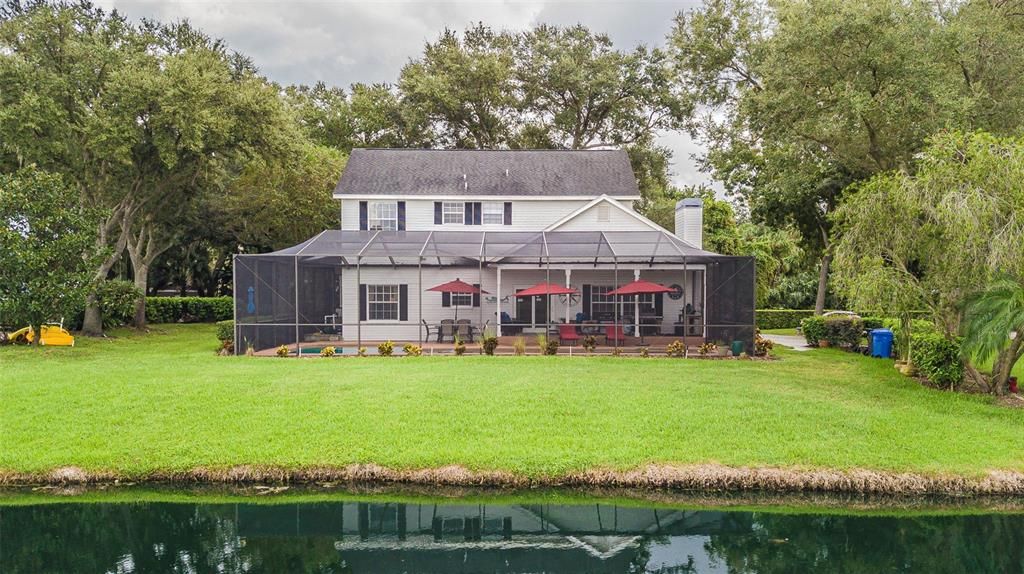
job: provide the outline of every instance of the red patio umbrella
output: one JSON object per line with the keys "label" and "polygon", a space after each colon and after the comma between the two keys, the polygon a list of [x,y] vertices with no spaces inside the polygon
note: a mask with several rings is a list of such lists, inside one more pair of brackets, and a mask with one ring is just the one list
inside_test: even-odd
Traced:
{"label": "red patio umbrella", "polygon": [[534,296],[561,295],[578,294],[577,289],[560,285],[542,282],[525,289],[516,292],[515,296],[518,298]]}
{"label": "red patio umbrella", "polygon": [[[654,294],[674,292],[675,290],[653,282],[641,280],[636,280],[607,293],[608,295],[617,296],[625,296],[645,294]],[[642,330],[639,323],[639,316],[634,318],[636,322],[636,328],[640,336],[641,344],[643,344],[644,339]]]}
{"label": "red patio umbrella", "polygon": [[[471,284],[464,282],[458,279],[451,281],[426,289],[429,291],[452,294],[479,294],[487,292]],[[455,304],[455,318],[457,321],[458,310],[459,306]]]}

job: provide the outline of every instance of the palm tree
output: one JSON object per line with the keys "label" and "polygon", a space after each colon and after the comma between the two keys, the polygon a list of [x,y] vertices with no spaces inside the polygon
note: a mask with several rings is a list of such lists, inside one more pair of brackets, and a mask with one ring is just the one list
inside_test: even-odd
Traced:
{"label": "palm tree", "polygon": [[1006,393],[1008,380],[1015,364],[1024,354],[1024,283],[1011,277],[1001,277],[986,288],[969,299],[966,305],[963,325],[964,341],[962,349],[965,357],[974,365],[987,363],[995,359],[988,384],[974,366],[967,366],[974,379],[990,391],[1000,395]]}

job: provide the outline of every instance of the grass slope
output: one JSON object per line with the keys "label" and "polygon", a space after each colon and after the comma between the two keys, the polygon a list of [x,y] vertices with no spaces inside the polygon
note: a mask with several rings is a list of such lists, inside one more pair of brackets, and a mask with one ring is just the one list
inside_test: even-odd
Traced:
{"label": "grass slope", "polygon": [[154,472],[248,464],[290,467],[374,463],[398,470],[458,464],[473,470],[508,471],[530,476],[555,475],[597,467],[627,469],[650,463],[849,469],[855,468],[935,474],[978,475],[989,469],[1024,471],[1024,450],[1020,442],[1024,410],[997,407],[987,398],[928,390],[896,373],[890,363],[828,349],[804,353],[782,352],[782,360],[765,362],[563,357],[486,357],[329,359],[223,358],[215,355],[212,325],[167,325],[146,336],[122,332],[110,340],[83,339],[75,349],[0,348],[0,470],[30,474],[70,465],[94,471],[113,471],[132,477]]}

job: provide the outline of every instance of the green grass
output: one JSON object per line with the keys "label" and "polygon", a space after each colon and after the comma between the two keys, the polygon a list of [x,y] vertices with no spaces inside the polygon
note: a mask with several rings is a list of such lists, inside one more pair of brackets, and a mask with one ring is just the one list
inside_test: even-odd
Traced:
{"label": "green grass", "polygon": [[787,335],[791,335],[795,336],[798,335],[796,328],[781,328],[777,329],[770,329],[762,330],[762,333],[767,334]]}
{"label": "green grass", "polygon": [[937,474],[977,475],[989,469],[1024,471],[1024,450],[1020,440],[1024,410],[995,406],[989,398],[929,390],[899,375],[888,362],[828,349],[800,353],[781,350],[778,361],[722,361],[565,357],[488,357],[287,359],[215,357],[212,325],[168,325],[147,336],[123,332],[111,340],[80,339],[77,348],[0,348],[0,470],[29,473],[70,465],[136,477],[150,472],[254,464],[288,467],[374,463],[400,470],[458,464],[476,470],[504,470],[531,476],[554,475],[597,467],[624,469],[651,463],[719,463],[727,465],[849,469],[857,468]]}

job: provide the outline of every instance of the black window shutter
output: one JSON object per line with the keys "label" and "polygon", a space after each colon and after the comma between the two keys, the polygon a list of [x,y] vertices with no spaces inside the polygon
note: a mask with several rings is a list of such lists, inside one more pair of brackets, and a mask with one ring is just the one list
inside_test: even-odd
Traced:
{"label": "black window shutter", "polygon": [[512,225],[512,202],[504,202],[504,218],[503,225]]}
{"label": "black window shutter", "polygon": [[[472,307],[480,307],[480,293],[478,292],[472,294]],[[475,283],[473,284],[477,289],[481,288],[479,283]]]}
{"label": "black window shutter", "polygon": [[473,224],[476,225],[482,225],[482,202],[474,202],[473,207],[474,205],[474,209]]}
{"label": "black window shutter", "polygon": [[399,284],[399,321],[408,321],[408,284]]}
{"label": "black window shutter", "polygon": [[361,321],[367,321],[367,285],[363,284],[359,284],[359,317]]}
{"label": "black window shutter", "polygon": [[594,319],[593,315],[591,311],[592,288],[590,284],[584,284],[582,287],[582,307],[583,311],[587,314],[590,319]]}
{"label": "black window shutter", "polygon": [[397,228],[400,232],[406,230],[406,202],[400,200],[397,204],[397,216],[398,214]]}
{"label": "black window shutter", "polygon": [[447,292],[442,292],[442,307],[450,307],[451,305],[451,294]]}
{"label": "black window shutter", "polygon": [[368,230],[368,201],[359,201],[359,230]]}
{"label": "black window shutter", "polygon": [[442,224],[443,219],[442,218],[442,202],[434,202],[434,224],[438,225]]}
{"label": "black window shutter", "polygon": [[655,306],[655,315],[659,317],[663,316],[663,302],[664,293],[659,293],[655,295],[654,308]]}
{"label": "black window shutter", "polygon": [[464,202],[464,225],[473,225],[473,202]]}

